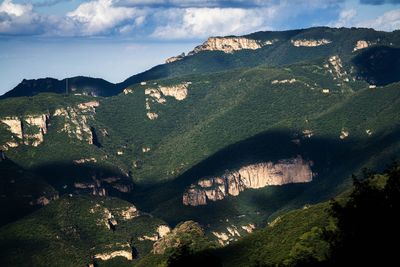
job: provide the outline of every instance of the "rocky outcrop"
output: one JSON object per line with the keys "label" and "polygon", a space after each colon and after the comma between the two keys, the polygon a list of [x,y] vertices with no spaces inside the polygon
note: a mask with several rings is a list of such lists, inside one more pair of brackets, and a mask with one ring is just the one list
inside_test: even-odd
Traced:
{"label": "rocky outcrop", "polygon": [[290,79],[278,80],[274,80],[270,83],[273,84],[292,84],[296,82],[296,79],[294,78]]}
{"label": "rocky outcrop", "polygon": [[1,122],[5,124],[9,127],[10,132],[18,138],[21,139],[23,139],[22,127],[22,123],[19,117],[6,117],[2,119],[1,118]]}
{"label": "rocky outcrop", "polygon": [[371,42],[363,40],[358,40],[354,48],[353,47],[353,52],[363,49],[368,48],[371,44]]}
{"label": "rocky outcrop", "polygon": [[56,109],[53,116],[64,117],[64,123],[63,128],[59,131],[67,133],[69,137],[76,138],[81,141],[85,141],[90,144],[93,144],[93,134],[89,124],[90,120],[94,119],[95,108],[99,106],[99,101],[88,101],[90,102],[81,103],[74,107],[69,107]]}
{"label": "rocky outcrop", "polygon": [[254,224],[251,223],[247,225],[243,225],[240,227],[248,233],[252,233],[255,229],[256,228]]}
{"label": "rocky outcrop", "polygon": [[187,54],[192,55],[198,53],[202,51],[221,51],[225,53],[233,53],[233,52],[245,49],[254,50],[258,49],[266,45],[272,45],[274,41],[273,40],[269,41],[263,42],[256,40],[243,37],[210,37],[207,41],[200,45],[194,48],[195,49]]}
{"label": "rocky outcrop", "polygon": [[171,230],[169,226],[165,225],[159,225],[156,230],[152,235],[144,235],[138,238],[139,241],[144,241],[146,240],[155,242],[155,241],[159,240],[167,235]]}
{"label": "rocky outcrop", "polygon": [[150,120],[154,120],[158,118],[158,114],[154,112],[147,112],[146,115]]}
{"label": "rocky outcrop", "polygon": [[177,100],[180,101],[186,98],[187,97],[188,89],[187,91],[188,85],[191,83],[183,83],[173,86],[168,86],[166,87],[160,86],[159,89],[162,93],[165,96],[169,96],[173,97]]}
{"label": "rocky outcrop", "polygon": [[96,158],[84,158],[77,160],[73,160],[73,163],[78,164],[91,163],[95,163],[97,162]]}
{"label": "rocky outcrop", "polygon": [[132,249],[128,249],[130,250],[118,250],[110,252],[96,254],[94,257],[94,258],[99,259],[105,261],[112,259],[116,257],[123,257],[130,261],[134,260],[133,259],[133,256]]}
{"label": "rocky outcrop", "polygon": [[299,39],[297,40],[291,40],[291,43],[296,47],[315,47],[329,44],[331,41],[326,39],[322,39],[316,40],[312,39],[306,40],[308,39]]}
{"label": "rocky outcrop", "polygon": [[123,90],[123,92],[125,95],[130,94],[134,93],[133,92],[133,89],[127,88]]}
{"label": "rocky outcrop", "polygon": [[234,225],[231,225],[226,228],[226,231],[219,231],[221,232],[216,231],[212,231],[212,234],[217,238],[219,243],[224,246],[228,244],[233,241],[236,241],[241,235],[239,232],[238,228]]}
{"label": "rocky outcrop", "polygon": [[193,184],[184,192],[182,200],[183,204],[193,206],[206,205],[208,201],[215,201],[220,200],[228,196],[237,196],[243,191],[249,188],[256,189],[271,185],[280,185],[294,183],[302,183],[311,182],[313,175],[311,168],[311,163],[304,161],[299,155],[298,157],[286,160],[282,160],[276,163],[269,162],[253,164],[241,167],[239,170],[228,171],[221,176],[203,178],[199,180],[197,184]]}
{"label": "rocky outcrop", "polygon": [[185,57],[185,53],[181,53],[180,55],[171,57],[165,60],[165,63],[168,63],[166,64],[181,60],[182,59]]}
{"label": "rocky outcrop", "polygon": [[155,254],[163,254],[167,248],[179,247],[182,243],[184,238],[188,242],[192,242],[188,245],[195,245],[197,238],[204,236],[204,231],[199,224],[193,221],[187,221],[177,225],[173,230],[167,233],[153,244],[153,248],[152,252]]}
{"label": "rocky outcrop", "polygon": [[349,134],[349,131],[345,130],[342,130],[340,134],[339,138],[343,140],[344,139],[348,138]]}
{"label": "rocky outcrop", "polygon": [[130,207],[126,209],[121,211],[121,215],[124,220],[130,220],[140,215],[139,214],[139,213],[136,207],[134,206],[130,206]]}
{"label": "rocky outcrop", "polygon": [[0,121],[7,126],[12,135],[11,140],[7,141],[2,147],[6,150],[9,148],[17,147],[20,144],[30,145],[35,147],[41,144],[44,140],[44,136],[48,130],[47,126],[49,117],[49,114],[39,114],[35,115],[27,115],[19,117],[15,116],[11,117],[5,117]]}
{"label": "rocky outcrop", "polygon": [[184,100],[187,96],[188,92],[188,88],[191,82],[185,82],[179,84],[168,86],[163,86],[159,85],[155,88],[149,88],[145,89],[146,101],[145,105],[147,113],[146,114],[150,120],[154,120],[158,118],[158,114],[151,110],[151,106],[155,103],[161,104],[165,104],[167,101],[166,97],[173,97],[179,101]]}

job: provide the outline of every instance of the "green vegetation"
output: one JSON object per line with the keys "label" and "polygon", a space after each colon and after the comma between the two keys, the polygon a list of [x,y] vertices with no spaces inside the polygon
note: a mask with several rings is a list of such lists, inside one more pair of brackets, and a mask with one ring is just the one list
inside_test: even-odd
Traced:
{"label": "green vegetation", "polygon": [[[328,261],[334,243],[347,242],[337,231],[341,230],[339,208],[335,214],[327,200],[350,188],[352,173],[359,173],[364,166],[380,170],[385,163],[400,152],[400,86],[397,75],[398,50],[400,46],[400,32],[387,33],[364,29],[343,29],[314,28],[305,30],[254,33],[247,37],[263,41],[279,39],[276,44],[255,50],[243,50],[230,54],[208,51],[189,56],[179,61],[159,66],[130,78],[121,84],[111,85],[104,81],[78,77],[68,81],[77,90],[63,96],[65,81],[51,80],[26,81],[0,101],[0,119],[11,116],[21,118],[24,134],[38,134],[39,128],[23,120],[27,115],[49,114],[44,142],[35,147],[26,145],[12,134],[5,123],[0,123],[0,146],[14,139],[19,147],[3,147],[7,159],[0,162],[2,224],[10,223],[0,228],[1,265],[59,265],[76,266],[90,263],[94,254],[118,248],[116,244],[129,242],[141,260],[130,262],[120,257],[97,264],[113,266],[129,265],[138,263],[142,266],[176,266],[182,263],[212,261],[215,266],[267,265],[296,265]],[[196,207],[182,205],[182,195],[186,188],[203,177],[218,175],[247,164],[293,158],[299,156],[312,163],[313,181],[309,183],[267,187],[243,192],[238,196]],[[170,240],[180,244],[163,254],[147,255],[153,247],[152,241],[137,241],[140,236],[154,234],[154,227],[164,221],[173,226],[192,220],[198,222],[203,230],[177,235]],[[146,214],[131,220],[117,218],[118,224],[114,232],[98,222],[104,214],[104,210],[89,212],[96,204],[115,212],[131,203]],[[215,250],[216,239],[212,231],[223,232],[234,225],[241,236],[248,235],[242,227],[251,223],[261,229],[269,221],[269,226],[224,248]],[[161,94],[162,100],[150,95],[148,89],[187,84],[187,95],[183,99]],[[294,47],[290,40],[328,38],[332,43],[316,47]],[[107,197],[84,196],[92,193],[96,184],[107,185]],[[40,209],[31,203],[43,196],[52,201],[59,195],[59,199]],[[357,40],[367,40],[373,47],[353,52]],[[86,108],[78,105],[97,100],[100,106]],[[119,182],[119,188],[105,183],[106,179]],[[54,115],[57,109],[66,110],[67,116]],[[339,56],[341,64],[333,65],[332,56]],[[159,115],[153,121],[148,116],[148,111]],[[93,186],[79,191],[79,183]],[[345,195],[348,204],[354,196]],[[378,85],[371,89],[369,82]]]}
{"label": "green vegetation", "polygon": [[[140,257],[150,252],[152,241],[139,241],[138,238],[144,235],[153,236],[158,225],[163,224],[162,221],[145,214],[132,219],[124,219],[121,212],[128,209],[133,204],[113,198],[106,198],[77,196],[71,197],[65,196],[53,202],[16,223],[4,226],[0,231],[0,246],[2,251],[0,261],[2,266],[24,266],[28,265],[41,266],[83,266],[93,261],[92,256],[99,253],[107,253],[117,250],[131,250],[130,246],[135,247],[135,255]],[[118,223],[114,231],[107,228],[107,212],[112,214]],[[106,262],[95,260],[100,267]],[[123,265],[127,266],[129,262],[125,260]]]}

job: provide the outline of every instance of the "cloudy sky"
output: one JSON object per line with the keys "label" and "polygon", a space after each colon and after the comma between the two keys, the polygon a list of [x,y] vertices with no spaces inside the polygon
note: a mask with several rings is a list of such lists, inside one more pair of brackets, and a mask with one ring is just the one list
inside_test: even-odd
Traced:
{"label": "cloudy sky", "polygon": [[79,0],[0,0],[0,94],[11,89],[24,78],[54,77],[59,78],[77,75],[101,77],[113,82],[121,81],[129,76],[162,62],[167,57],[191,50],[192,47],[213,35],[243,34],[261,30],[281,30],[326,25],[334,27],[368,27],[386,31],[400,29],[400,0],[238,0]]}

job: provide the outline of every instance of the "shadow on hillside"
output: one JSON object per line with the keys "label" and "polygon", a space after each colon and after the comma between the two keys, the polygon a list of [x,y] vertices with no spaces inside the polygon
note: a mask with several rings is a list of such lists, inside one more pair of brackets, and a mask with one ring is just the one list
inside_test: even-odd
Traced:
{"label": "shadow on hillside", "polygon": [[[372,159],[370,166],[376,168],[383,168],[398,151],[394,150],[387,150],[399,139],[400,129],[397,129],[386,135],[375,134],[369,138],[361,139],[350,138],[345,140],[315,137],[305,139],[300,133],[277,131],[263,133],[229,146],[196,165],[174,180],[152,185],[133,185],[132,180],[120,172],[95,165],[80,165],[61,163],[46,164],[30,171],[42,177],[62,194],[77,193],[74,182],[93,182],[93,176],[100,180],[109,177],[118,177],[123,184],[132,186],[134,190],[130,193],[123,193],[117,190],[111,185],[103,183],[108,190],[110,196],[118,197],[132,202],[142,211],[150,212],[173,225],[181,221],[191,219],[207,224],[218,221],[230,216],[239,216],[248,210],[262,215],[256,215],[264,221],[274,212],[300,207],[307,203],[313,203],[330,198],[346,188],[346,183],[351,182],[349,177],[363,167],[365,163]],[[217,201],[206,206],[190,207],[182,205],[182,195],[185,189],[192,183],[205,176],[220,174],[229,169],[234,169],[247,164],[291,158],[300,155],[305,159],[313,162],[312,171],[317,174],[312,183],[280,186],[272,186],[257,190],[246,190],[237,197],[229,197],[222,201]],[[301,140],[300,146],[292,141],[296,138]],[[385,150],[389,151],[378,157],[376,155]],[[92,190],[77,192],[90,194]]]}
{"label": "shadow on hillside", "polygon": [[378,47],[373,47],[362,52],[351,60],[355,66],[357,71],[357,75],[371,84],[374,84],[378,86],[383,86],[391,83],[400,81],[400,48],[396,48],[385,46],[376,46]]}
{"label": "shadow on hillside", "polygon": [[[399,141],[400,128],[386,135],[374,134],[375,135],[364,139],[350,138],[346,140],[315,137],[309,138],[301,138],[301,144],[297,145],[292,141],[299,138],[299,134],[277,131],[260,134],[227,147],[193,167],[174,180],[157,185],[137,186],[135,192],[130,200],[141,209],[154,212],[158,216],[173,224],[185,219],[196,219],[204,224],[219,219],[223,219],[224,214],[235,214],[239,216],[244,208],[235,202],[246,202],[246,205],[253,205],[257,211],[270,215],[279,210],[300,207],[307,203],[313,203],[331,198],[345,189],[351,182],[350,178],[352,174],[360,171],[369,160],[368,166],[377,169],[384,168],[398,152],[394,150],[379,156],[377,155],[391,147],[394,143]],[[306,160],[311,160],[313,164],[312,169],[317,175],[311,183],[280,186],[273,186],[257,190],[246,190],[237,197],[231,197],[200,207],[187,207],[182,204],[182,195],[185,189],[192,183],[205,176],[220,174],[229,169],[234,169],[247,164],[291,158],[300,155]]]}

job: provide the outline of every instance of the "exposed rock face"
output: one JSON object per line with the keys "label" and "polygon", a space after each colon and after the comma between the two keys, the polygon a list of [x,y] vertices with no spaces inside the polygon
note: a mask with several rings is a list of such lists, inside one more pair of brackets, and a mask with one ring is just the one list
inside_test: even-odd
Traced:
{"label": "exposed rock face", "polygon": [[[303,137],[307,138],[311,138],[314,134],[315,133],[311,130],[308,129],[304,130],[303,131]],[[328,92],[326,93],[329,93],[329,89]]]}
{"label": "exposed rock face", "polygon": [[169,96],[173,97],[177,100],[180,101],[186,98],[187,96],[187,90],[188,84],[186,83],[182,83],[184,84],[179,84],[174,86],[166,87],[159,87],[159,89],[162,93],[165,96]]}
{"label": "exposed rock face", "polygon": [[216,177],[202,178],[197,184],[193,184],[183,193],[183,204],[193,206],[206,205],[208,201],[215,201],[220,200],[228,196],[237,196],[242,191],[248,188],[256,189],[271,185],[280,185],[292,183],[303,183],[312,181],[313,174],[310,167],[311,163],[304,161],[299,155],[296,159],[282,160],[277,163],[270,162],[253,164],[242,167],[238,170],[228,171],[220,177]]}
{"label": "exposed rock face", "polygon": [[94,257],[95,258],[100,259],[104,261],[106,261],[116,257],[125,257],[127,260],[132,261],[133,257],[131,248],[130,250],[120,250],[109,252],[96,254]]}
{"label": "exposed rock face", "polygon": [[255,225],[250,223],[251,224],[241,226],[241,228],[247,232],[248,233],[252,233],[255,229],[256,228]]}
{"label": "exposed rock face", "polygon": [[134,206],[129,207],[128,209],[124,210],[121,211],[121,216],[126,220],[130,220],[138,216],[139,216],[139,214],[137,208]]}
{"label": "exposed rock face", "polygon": [[158,118],[158,114],[154,112],[148,112],[146,113],[147,117],[151,120],[154,120]]}
{"label": "exposed rock face", "polygon": [[160,238],[162,238],[168,234],[171,230],[169,226],[165,225],[161,225],[157,227],[157,232]]}
{"label": "exposed rock face", "polygon": [[13,134],[20,139],[24,138],[23,137],[22,128],[22,123],[19,117],[7,117],[2,119],[1,118],[1,122],[7,125],[12,134]]}
{"label": "exposed rock face", "polygon": [[27,145],[37,146],[43,142],[44,138],[44,134],[48,133],[47,132],[47,125],[49,117],[49,115],[47,114],[41,114],[39,115],[34,115],[28,116],[24,118],[25,122],[30,126],[37,127],[36,133],[29,134],[25,133],[24,136],[24,143]]}
{"label": "exposed rock face", "polygon": [[154,234],[150,235],[145,235],[141,237],[138,238],[139,241],[149,240],[150,241],[155,241],[159,240],[168,234],[171,230],[169,226],[165,225],[159,225],[156,230]]}
{"label": "exposed rock face", "polygon": [[342,130],[339,137],[341,138],[339,139],[343,139],[342,140],[347,138],[349,136],[349,132],[345,130]]}
{"label": "exposed rock face", "polygon": [[150,120],[154,120],[158,118],[158,114],[151,110],[151,106],[155,103],[161,104],[165,104],[167,101],[166,96],[174,97],[178,101],[184,100],[187,96],[188,92],[188,87],[192,82],[184,82],[184,83],[168,86],[159,86],[155,88],[149,88],[145,89],[146,101],[145,105],[147,111],[146,115]]}
{"label": "exposed rock face", "polygon": [[69,136],[73,138],[77,138],[78,140],[85,141],[90,144],[93,144],[93,135],[91,129],[89,125],[89,121],[94,118],[95,108],[99,106],[99,101],[89,101],[91,102],[82,103],[75,107],[70,107],[62,108],[55,110],[53,115],[56,116],[63,117],[65,121],[64,120],[64,125],[61,131],[66,132]]}
{"label": "exposed rock face", "polygon": [[313,40],[313,39],[308,40],[304,39],[300,39],[296,40],[291,40],[291,42],[294,46],[299,47],[315,47],[328,44],[332,42],[331,41],[326,39]]}
{"label": "exposed rock face", "polygon": [[125,95],[133,93],[133,90],[129,88],[127,88],[123,90],[123,92]]}
{"label": "exposed rock face", "polygon": [[346,71],[343,66],[341,59],[338,55],[330,56],[328,60],[329,64],[325,64],[324,66],[328,71],[330,73],[333,75],[333,79],[337,79],[342,78],[344,82],[345,81],[348,82],[349,80],[350,79],[346,76],[348,75]]}
{"label": "exposed rock face", "polygon": [[207,41],[202,44],[194,48],[188,55],[192,55],[202,51],[221,51],[225,53],[233,53],[233,52],[245,49],[249,49],[253,50],[258,49],[265,45],[272,45],[273,41],[261,42],[253,39],[249,39],[244,37],[210,37]]}
{"label": "exposed rock face", "polygon": [[224,246],[225,245],[229,244],[231,241],[235,241],[238,239],[236,238],[241,236],[239,232],[237,227],[235,225],[231,225],[226,228],[226,232],[222,231],[221,232],[213,231],[212,234],[216,237],[217,237],[219,243]]}
{"label": "exposed rock face", "polygon": [[353,47],[353,52],[357,51],[358,50],[364,49],[370,46],[371,44],[370,42],[363,40],[358,40],[354,48]]}
{"label": "exposed rock face", "polygon": [[185,53],[183,53],[177,56],[169,57],[171,58],[166,59],[165,63],[168,63],[166,64],[181,60],[182,59],[185,57]]}
{"label": "exposed rock face", "polygon": [[[16,147],[22,143],[26,145],[31,145],[36,147],[44,141],[44,136],[48,131],[47,127],[49,116],[48,114],[40,114],[36,115],[28,115],[20,117],[6,117],[0,120],[1,122],[8,126],[9,130],[13,135],[12,139],[2,146],[5,150],[9,148]],[[16,137],[17,139],[13,138]]]}
{"label": "exposed rock face", "polygon": [[161,238],[153,244],[153,248],[152,252],[155,254],[163,254],[167,248],[175,247],[179,247],[182,242],[182,237],[190,237],[189,239],[194,241],[195,243],[196,237],[204,236],[204,231],[199,224],[193,221],[186,221],[178,225],[171,231],[167,233]]}
{"label": "exposed rock face", "polygon": [[95,163],[97,162],[96,158],[83,158],[81,159],[72,161],[76,164],[78,164],[91,163],[89,162]]}
{"label": "exposed rock face", "polygon": [[276,80],[274,80],[270,83],[273,84],[287,84],[285,83],[291,84],[296,82],[296,79],[292,78],[293,79]]}

